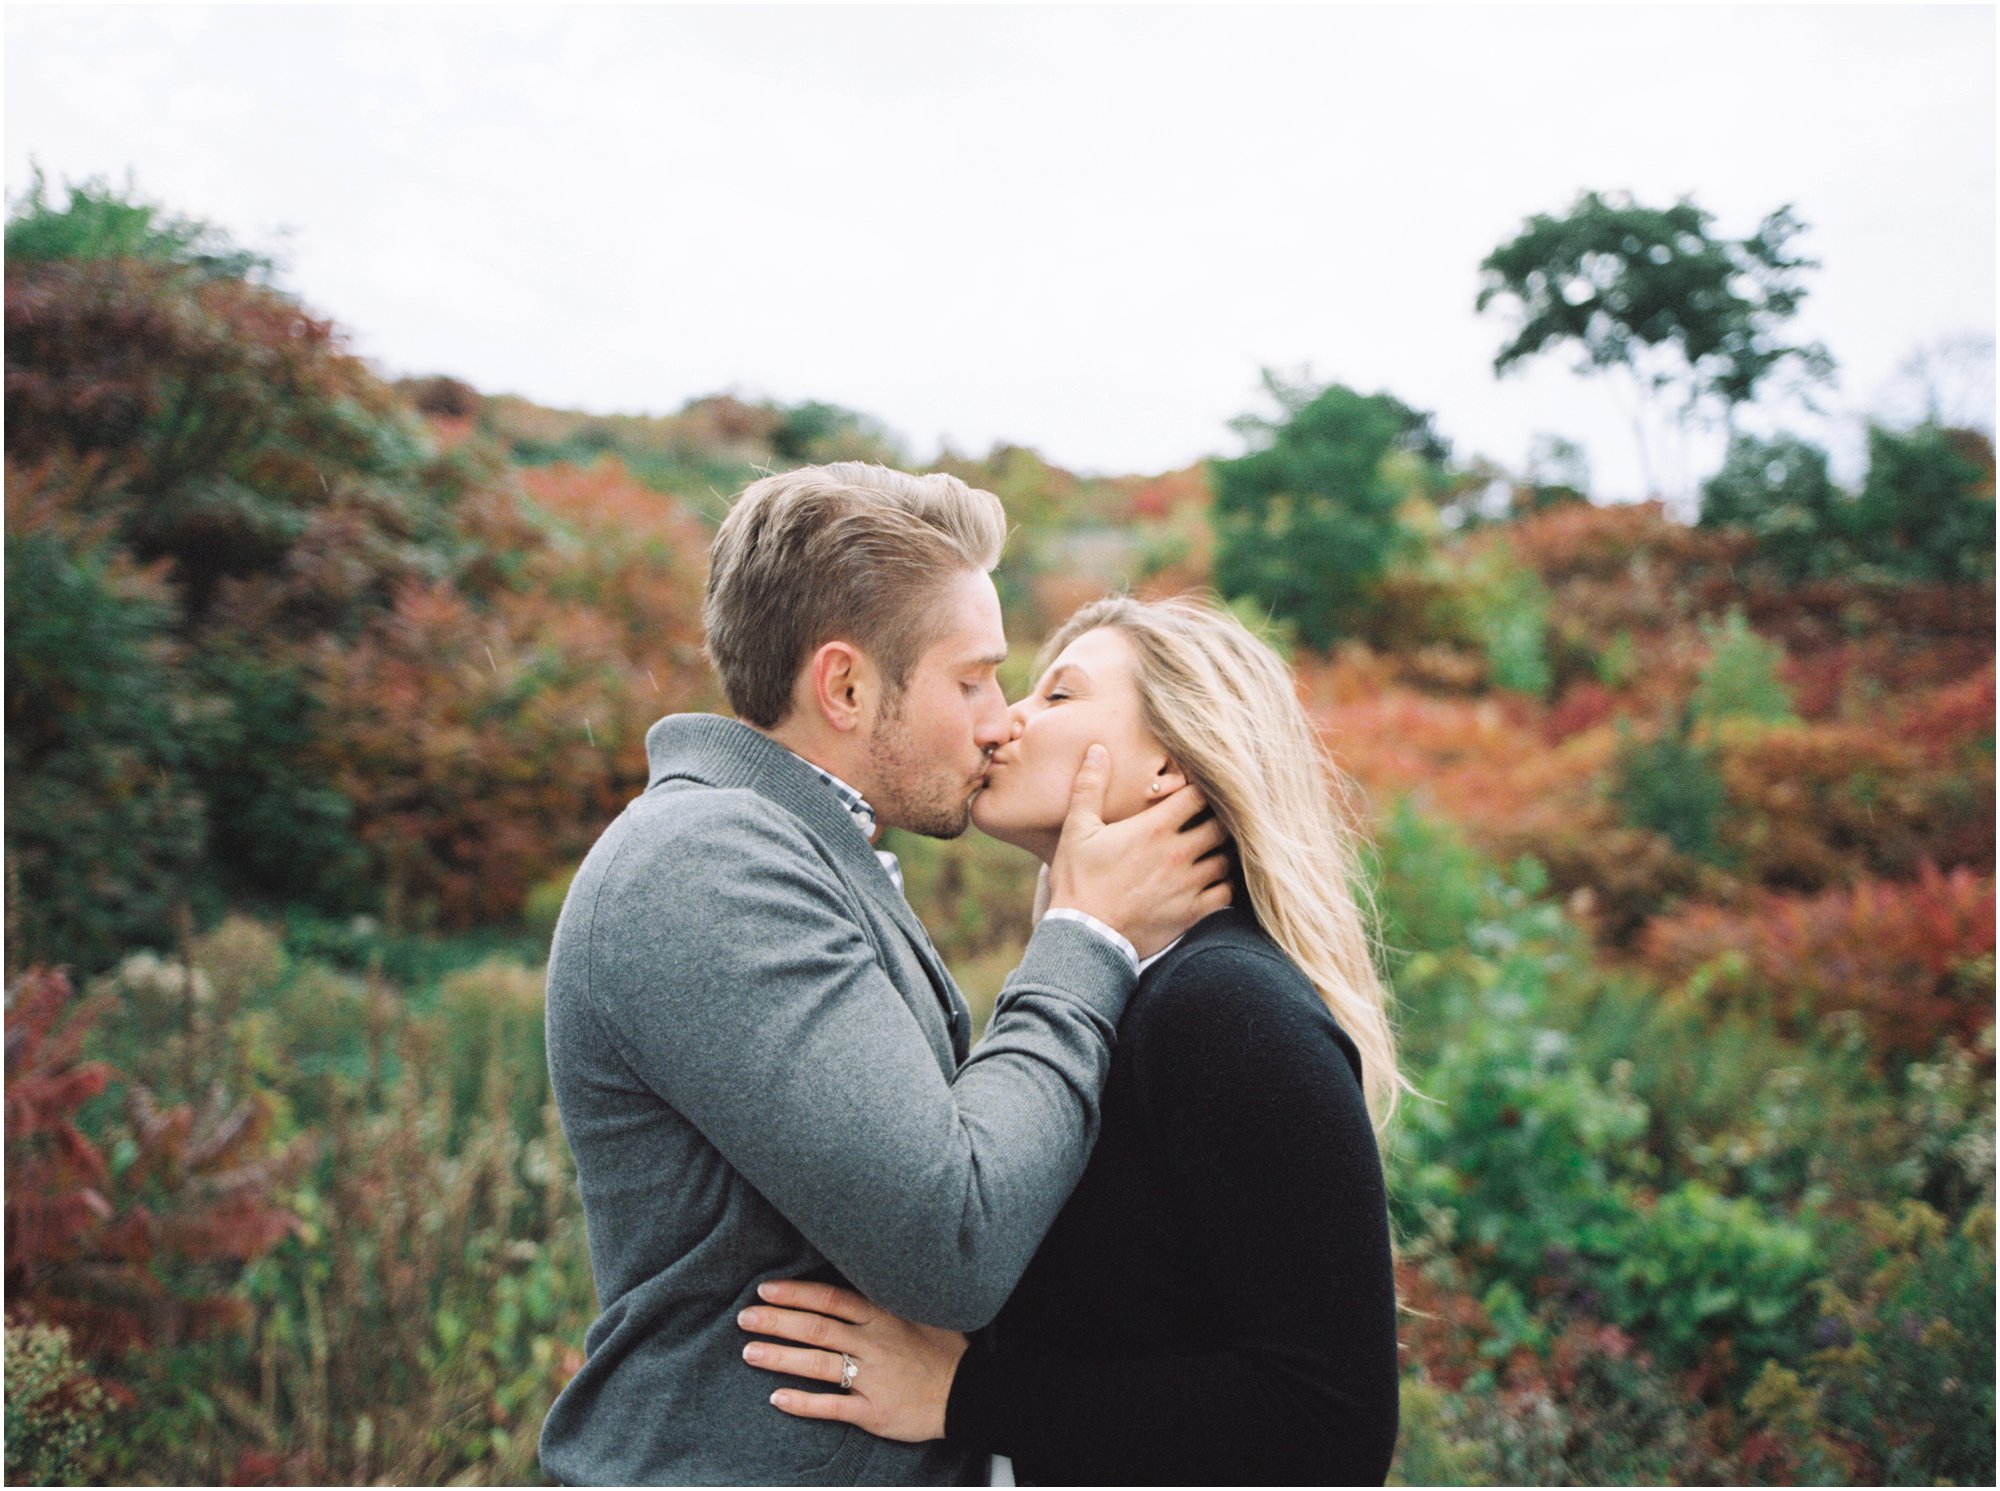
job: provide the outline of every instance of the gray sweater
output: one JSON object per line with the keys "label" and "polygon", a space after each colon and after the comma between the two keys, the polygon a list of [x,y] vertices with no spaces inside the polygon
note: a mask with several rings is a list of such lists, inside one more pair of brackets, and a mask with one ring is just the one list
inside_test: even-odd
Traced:
{"label": "gray sweater", "polygon": [[547,1049],[564,1131],[576,1159],[600,1312],[586,1337],[586,1362],[553,1405],[540,1439],[543,1468],[566,1483],[938,1484],[982,1480],[983,1465],[939,1442],[914,1447],[777,1411],[767,1398],[784,1380],[744,1364],[737,1315],[763,1280],[811,1275],[846,1283],[899,1314],[947,1327],[975,1329],[996,1315],[1080,1175],[1094,1137],[1115,1025],[1136,980],[1120,953],[1076,921],[1045,921],[1001,994],[980,1052],[968,1059],[969,1011],[914,914],[830,789],[785,748],[734,720],[692,714],[661,719],[648,734],[650,785],[601,836],[580,867],[558,921],[548,970]]}

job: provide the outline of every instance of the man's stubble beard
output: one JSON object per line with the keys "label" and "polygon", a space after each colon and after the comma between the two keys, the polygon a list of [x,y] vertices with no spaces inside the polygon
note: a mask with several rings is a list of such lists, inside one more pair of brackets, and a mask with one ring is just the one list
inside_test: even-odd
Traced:
{"label": "man's stubble beard", "polygon": [[933,838],[949,840],[962,836],[970,823],[972,792],[964,787],[956,772],[940,773],[913,741],[904,712],[906,696],[900,693],[884,709],[872,746],[877,817],[882,823]]}

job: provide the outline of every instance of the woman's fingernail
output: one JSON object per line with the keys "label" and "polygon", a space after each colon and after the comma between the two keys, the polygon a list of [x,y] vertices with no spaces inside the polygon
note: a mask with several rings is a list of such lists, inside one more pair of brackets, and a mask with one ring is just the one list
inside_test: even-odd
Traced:
{"label": "woman's fingernail", "polygon": [[739,1326],[748,1329],[755,1329],[755,1314],[754,1310],[747,1309],[739,1313],[737,1318]]}
{"label": "woman's fingernail", "polygon": [[774,1297],[772,1284],[768,1282],[759,1285],[757,1291],[760,1297],[768,1300]]}
{"label": "woman's fingernail", "polygon": [[762,1363],[766,1358],[766,1351],[762,1343],[752,1343],[743,1348],[743,1355],[746,1361],[756,1364]]}
{"label": "woman's fingernail", "polygon": [[787,1397],[784,1391],[781,1390],[772,1394],[769,1401],[775,1406],[782,1408],[787,1406]]}

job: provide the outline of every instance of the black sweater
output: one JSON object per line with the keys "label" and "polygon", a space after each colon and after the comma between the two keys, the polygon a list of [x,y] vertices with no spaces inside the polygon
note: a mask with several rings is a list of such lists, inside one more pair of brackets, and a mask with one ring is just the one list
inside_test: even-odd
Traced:
{"label": "black sweater", "polygon": [[1300,972],[1240,909],[1210,916],[1146,972],[1124,1017],[1103,1099],[1101,1136],[1081,1181],[993,1328],[974,1341],[959,1366],[947,1406],[946,1437],[968,1448],[1009,1455],[1022,1482],[1066,1484],[1358,1484],[1384,1481],[1398,1432],[1398,1376],[1393,1277],[1383,1180],[1354,1047]]}

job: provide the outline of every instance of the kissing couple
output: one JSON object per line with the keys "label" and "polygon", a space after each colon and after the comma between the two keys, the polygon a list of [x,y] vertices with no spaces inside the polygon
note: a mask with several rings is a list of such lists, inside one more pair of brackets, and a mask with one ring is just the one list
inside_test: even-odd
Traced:
{"label": "kissing couple", "polygon": [[[1083,608],[1051,638],[1032,693],[1009,706],[996,677],[1008,650],[993,580],[1007,526],[999,499],[952,477],[845,462],[767,477],[743,491],[713,540],[704,613],[708,653],[735,716],[671,715],[648,731],[649,782],[583,859],[557,923],[548,969],[547,1050],[563,1128],[575,1158],[600,1312],[541,1434],[543,1468],[565,1484],[1352,1484],[1384,1480],[1396,1437],[1398,1372],[1391,1244],[1376,1136],[1402,1085],[1356,882],[1355,839],[1284,662],[1230,615],[1200,603],[1112,598]],[[895,857],[872,846],[883,827],[951,839],[970,825],[1042,861],[1035,930],[975,1049],[969,1008],[904,896]]]}

